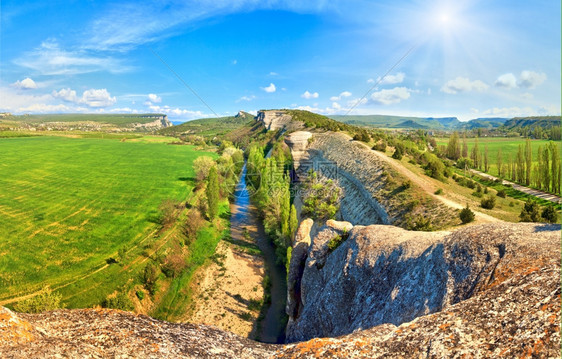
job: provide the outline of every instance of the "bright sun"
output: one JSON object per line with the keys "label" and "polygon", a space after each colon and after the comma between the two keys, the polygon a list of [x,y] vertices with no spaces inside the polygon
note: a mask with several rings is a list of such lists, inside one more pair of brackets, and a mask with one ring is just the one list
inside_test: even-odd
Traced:
{"label": "bright sun", "polygon": [[447,13],[441,13],[440,15],[440,19],[443,24],[449,23],[448,22],[450,18],[449,19],[449,14]]}

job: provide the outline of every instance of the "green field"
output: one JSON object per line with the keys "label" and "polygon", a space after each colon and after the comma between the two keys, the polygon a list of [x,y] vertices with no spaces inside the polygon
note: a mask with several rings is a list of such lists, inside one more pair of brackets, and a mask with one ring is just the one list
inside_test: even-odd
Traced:
{"label": "green field", "polygon": [[[212,153],[198,152],[191,146],[167,145],[156,137],[123,141],[111,139],[47,137],[0,138],[0,301],[39,290],[45,285],[61,290],[66,304],[71,307],[85,307],[98,304],[109,294],[135,277],[146,264],[140,253],[157,240],[159,207],[165,199],[184,200],[190,196],[194,185],[192,163],[194,159],[203,154],[215,157]],[[115,258],[119,249],[126,250],[127,260],[113,265],[110,258]]]}
{"label": "green field", "polygon": [[[498,151],[501,147],[501,151],[504,165],[507,163],[510,156],[513,160],[517,154],[519,144],[524,148],[525,144],[525,138],[495,138],[478,138],[478,147],[482,154],[487,143],[488,149],[488,153],[490,164],[490,169],[488,172],[492,175],[497,175],[498,173],[496,164]],[[537,151],[539,146],[543,147],[550,142],[549,141],[543,140],[531,140],[533,163],[535,163],[537,159]],[[467,140],[469,157],[475,142],[475,138],[468,138]],[[443,145],[446,146],[448,142],[448,138],[441,138],[437,139],[437,146]],[[460,138],[461,149],[463,140]]]}

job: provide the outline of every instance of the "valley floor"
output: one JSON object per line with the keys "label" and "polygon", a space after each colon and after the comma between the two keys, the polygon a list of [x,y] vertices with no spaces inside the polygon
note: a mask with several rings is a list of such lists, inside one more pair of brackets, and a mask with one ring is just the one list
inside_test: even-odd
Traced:
{"label": "valley floor", "polygon": [[229,331],[244,337],[255,337],[257,320],[264,292],[262,285],[262,281],[264,274],[264,262],[262,256],[246,253],[237,246],[221,240],[217,248],[215,259],[208,267],[202,267],[193,283],[195,288],[193,308],[188,321],[194,323],[212,325],[224,330]]}

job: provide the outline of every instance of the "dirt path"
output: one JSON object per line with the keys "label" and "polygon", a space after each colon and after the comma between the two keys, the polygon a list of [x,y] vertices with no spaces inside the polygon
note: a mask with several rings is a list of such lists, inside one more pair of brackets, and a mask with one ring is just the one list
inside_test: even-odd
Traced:
{"label": "dirt path", "polygon": [[261,282],[264,275],[264,265],[262,257],[248,254],[243,252],[234,245],[221,241],[217,247],[218,263],[214,262],[207,267],[203,267],[198,273],[194,281],[194,309],[189,318],[189,322],[201,324],[213,325],[245,337],[253,337],[255,333],[255,325],[261,306],[261,302],[264,293]]}
{"label": "dirt path", "polygon": [[[537,190],[527,187],[505,180],[503,180],[501,184],[507,185],[511,185],[515,189],[519,191],[533,196],[539,198],[550,201],[556,203],[561,203],[562,201],[561,197],[557,196],[553,194]],[[469,171],[482,177],[492,180],[497,180],[498,178],[494,176],[488,174],[477,170],[472,169]]]}
{"label": "dirt path", "polygon": [[[440,201],[451,208],[460,209],[465,208],[460,203],[447,198],[441,195],[435,195],[435,191],[439,188],[430,181],[430,180],[413,172],[408,169],[398,161],[393,159],[378,151],[371,150],[364,142],[358,142],[373,153],[380,159],[388,164],[393,168],[411,181],[434,198]],[[503,221],[494,217],[478,211],[474,210],[477,222],[482,223],[492,223],[503,222]]]}

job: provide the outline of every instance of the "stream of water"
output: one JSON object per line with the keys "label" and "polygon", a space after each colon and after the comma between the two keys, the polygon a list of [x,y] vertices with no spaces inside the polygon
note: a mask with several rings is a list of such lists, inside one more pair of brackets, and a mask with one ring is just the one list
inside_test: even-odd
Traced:
{"label": "stream of water", "polygon": [[244,165],[240,179],[235,190],[235,199],[232,206],[231,227],[231,234],[234,239],[243,239],[234,237],[239,236],[243,236],[246,231],[253,238],[263,254],[265,265],[265,272],[269,276],[271,285],[270,287],[271,303],[267,309],[265,316],[261,323],[261,330],[259,334],[260,341],[268,343],[284,343],[285,335],[286,318],[285,311],[287,287],[286,284],[286,270],[284,266],[276,263],[276,257],[274,244],[268,239],[256,209],[251,203],[251,197],[246,184],[246,165]]}

